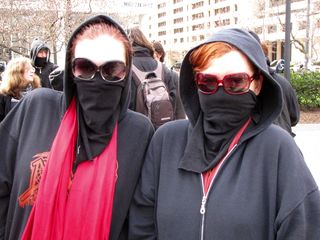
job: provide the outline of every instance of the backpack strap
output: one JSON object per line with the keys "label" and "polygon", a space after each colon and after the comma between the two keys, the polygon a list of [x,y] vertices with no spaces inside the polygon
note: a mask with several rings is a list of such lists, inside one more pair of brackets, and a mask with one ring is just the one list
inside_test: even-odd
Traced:
{"label": "backpack strap", "polygon": [[[163,70],[162,63],[158,62],[157,67],[156,69],[151,71],[146,71],[146,72],[139,70],[133,63],[132,66],[132,70],[135,75],[136,75],[137,79],[135,77],[134,79],[135,83],[137,86],[141,84],[146,78],[150,73],[155,73],[156,77],[162,79],[163,75]],[[137,81],[138,79],[139,81],[139,82]]]}
{"label": "backpack strap", "polygon": [[161,62],[158,62],[157,64],[157,68],[153,71],[156,75],[158,78],[163,79],[163,67]]}
{"label": "backpack strap", "polygon": [[148,74],[147,72],[143,72],[138,69],[133,63],[132,66],[132,70],[135,75],[136,75],[136,79],[135,77],[133,78],[137,87],[138,86],[145,80],[147,74]]}

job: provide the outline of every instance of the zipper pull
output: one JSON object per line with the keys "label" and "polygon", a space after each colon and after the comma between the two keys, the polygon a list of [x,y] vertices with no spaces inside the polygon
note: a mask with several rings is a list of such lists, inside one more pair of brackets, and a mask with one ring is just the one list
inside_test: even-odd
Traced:
{"label": "zipper pull", "polygon": [[202,198],[200,212],[200,214],[204,215],[206,210],[205,207],[207,199],[208,198],[204,195]]}

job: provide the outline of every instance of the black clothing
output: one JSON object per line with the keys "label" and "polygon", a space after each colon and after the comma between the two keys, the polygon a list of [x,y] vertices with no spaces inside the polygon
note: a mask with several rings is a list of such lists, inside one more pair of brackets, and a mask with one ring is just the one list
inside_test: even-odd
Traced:
{"label": "black clothing", "polygon": [[[181,112],[183,112],[181,104],[179,104],[179,97],[177,93],[176,85],[178,77],[176,73],[170,70],[163,64],[164,76],[164,81],[168,89],[172,104],[175,108],[175,119],[185,118]],[[145,72],[154,70],[157,68],[157,64],[161,64],[152,57],[148,49],[144,47],[138,46],[133,46],[134,53],[133,56],[133,64],[140,70]],[[131,80],[131,98],[129,108],[135,111],[136,109],[136,103],[137,87],[132,78]]]}
{"label": "black clothing", "polygon": [[[214,239],[236,240],[240,239],[281,240],[291,239],[296,240],[320,240],[320,193],[299,149],[293,139],[286,131],[271,123],[277,118],[282,106],[282,96],[280,87],[270,75],[259,43],[253,39],[246,30],[236,29],[226,29],[214,33],[204,44],[212,42],[226,42],[236,47],[259,69],[264,78],[262,88],[257,98],[256,108],[252,112],[253,119],[237,143],[225,157],[221,165],[216,168],[217,172],[210,185],[207,195],[205,193],[204,178],[202,173],[218,164],[210,158],[207,162],[204,154],[206,133],[196,125],[202,125],[203,107],[206,112],[210,106],[200,105],[199,92],[194,81],[193,67],[189,60],[190,55],[198,46],[190,50],[185,56],[180,73],[180,93],[188,119],[170,122],[159,128],[154,135],[149,147],[142,171],[141,179],[136,191],[130,211],[130,220],[129,233],[130,239],[173,239],[177,240]],[[223,113],[216,113],[221,117]]]}
{"label": "black clothing", "polygon": [[292,131],[292,127],[296,125],[299,121],[300,117],[300,106],[294,89],[291,85],[290,82],[280,75],[274,70],[269,67],[269,70],[271,75],[277,82],[280,86],[282,90],[283,98],[283,103],[282,110],[279,116],[275,119],[274,123],[278,125],[287,131],[293,136],[295,136],[295,135]]}
{"label": "black clothing", "polygon": [[64,70],[58,67],[49,74],[49,80],[51,85],[53,89],[60,91],[63,91],[63,80]]}
{"label": "black clothing", "polygon": [[[47,88],[51,88],[51,85],[49,79],[49,75],[54,69],[58,68],[58,65],[54,64],[55,63],[50,62],[50,50],[49,48],[43,41],[39,40],[34,40],[31,46],[30,55],[35,67],[35,73],[40,77],[41,81],[41,86]],[[38,52],[43,49],[45,49],[49,52],[46,59],[37,57]]]}
{"label": "black clothing", "polygon": [[199,94],[199,101],[202,112],[202,116],[200,116],[194,129],[199,128],[200,132],[204,132],[204,168],[200,170],[201,172],[205,171],[210,162],[216,161],[216,164],[226,152],[229,145],[234,136],[248,119],[257,103],[256,95],[250,91],[241,95],[231,95],[227,93],[220,87],[217,92],[211,95],[203,94]]}
{"label": "black clothing", "polygon": [[9,96],[5,96],[7,95],[0,94],[0,122],[2,122],[2,121],[9,112],[11,109],[11,97]]}
{"label": "black clothing", "polygon": [[[87,91],[85,87],[77,86],[72,75],[70,51],[67,50],[64,80],[64,92],[41,88],[33,91],[23,98],[0,125],[0,235],[0,239],[13,240],[19,239],[23,232],[31,210],[33,202],[36,197],[36,191],[54,138],[56,134],[63,116],[72,99],[76,97],[78,110],[81,104],[81,113],[77,110],[78,124],[82,126],[80,136],[91,136],[90,128],[99,132],[100,128],[93,128],[86,119],[90,118],[93,122],[106,123],[105,131],[114,131],[110,127],[114,126],[114,121],[118,122],[117,159],[118,165],[109,240],[127,240],[129,206],[137,183],[147,146],[154,130],[150,120],[141,114],[128,110],[130,90],[130,77],[128,73],[121,88],[121,96],[109,96],[108,101],[114,103],[116,110],[111,125],[109,122],[111,110],[104,105],[104,112],[86,104],[102,100],[100,95],[95,99],[94,95],[88,88],[88,96],[81,91]],[[77,28],[69,42],[67,49],[69,49],[73,37],[88,24],[101,21],[116,27],[125,35],[121,27],[110,18],[101,15],[90,19]],[[94,136],[89,142],[90,147],[96,148],[95,140],[100,141],[99,137]],[[78,143],[82,149],[86,149],[86,143]],[[131,58],[127,64],[131,67]]]}

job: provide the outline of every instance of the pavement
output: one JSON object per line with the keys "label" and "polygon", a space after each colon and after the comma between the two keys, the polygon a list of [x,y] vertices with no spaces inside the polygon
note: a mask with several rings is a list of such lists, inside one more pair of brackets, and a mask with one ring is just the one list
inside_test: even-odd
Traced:
{"label": "pavement", "polygon": [[311,172],[319,187],[320,187],[320,124],[299,124],[293,128],[293,131],[296,135],[294,139],[302,152],[304,156],[304,158]]}

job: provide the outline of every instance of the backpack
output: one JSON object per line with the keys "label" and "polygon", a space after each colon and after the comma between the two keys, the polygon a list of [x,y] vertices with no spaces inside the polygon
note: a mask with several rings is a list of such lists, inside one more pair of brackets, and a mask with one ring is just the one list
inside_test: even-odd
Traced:
{"label": "backpack", "polygon": [[133,65],[132,66],[133,74],[134,72],[133,78],[135,83],[137,87],[136,104],[136,111],[141,113],[147,116],[151,121],[156,129],[165,123],[174,119],[174,108],[172,102],[171,102],[169,93],[165,83],[162,79],[164,74],[162,68],[164,67],[159,62],[157,67],[154,71],[143,72]]}

